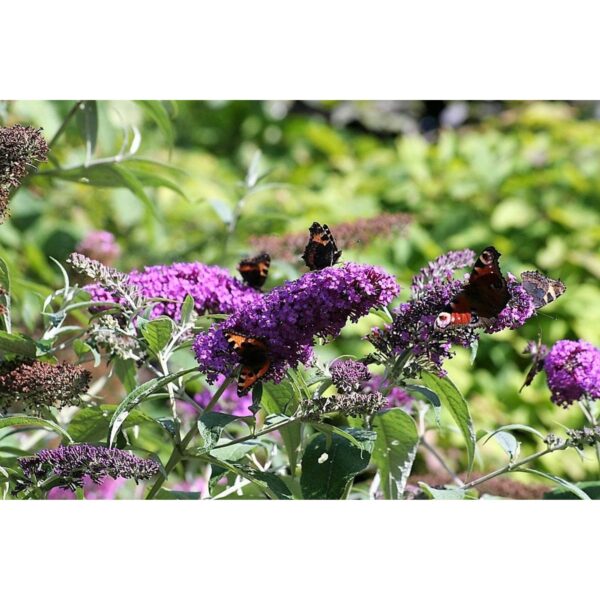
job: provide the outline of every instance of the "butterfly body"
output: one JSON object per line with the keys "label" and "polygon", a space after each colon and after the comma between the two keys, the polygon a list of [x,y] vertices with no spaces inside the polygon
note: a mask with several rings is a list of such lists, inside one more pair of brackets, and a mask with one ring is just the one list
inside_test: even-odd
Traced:
{"label": "butterfly body", "polygon": [[245,283],[249,286],[258,289],[263,286],[267,278],[271,260],[270,255],[264,252],[254,257],[245,259],[244,259],[238,264],[238,269]]}
{"label": "butterfly body", "polygon": [[301,257],[310,270],[318,270],[335,265],[341,256],[342,252],[338,249],[332,234],[326,223],[322,227],[318,222],[314,222],[309,229],[310,236],[309,241]]}
{"label": "butterfly body", "polygon": [[485,326],[493,321],[508,303],[511,297],[510,293],[507,288],[507,283],[500,270],[499,263],[500,254],[492,245],[483,250],[475,263],[467,284],[451,301],[437,317],[435,323],[436,328],[441,329],[464,326],[477,327]]}
{"label": "butterfly body", "polygon": [[268,372],[271,362],[269,357],[267,344],[261,338],[249,336],[227,329],[224,333],[226,339],[232,349],[238,354],[241,367],[238,381],[237,392],[239,396],[245,395],[254,384]]}

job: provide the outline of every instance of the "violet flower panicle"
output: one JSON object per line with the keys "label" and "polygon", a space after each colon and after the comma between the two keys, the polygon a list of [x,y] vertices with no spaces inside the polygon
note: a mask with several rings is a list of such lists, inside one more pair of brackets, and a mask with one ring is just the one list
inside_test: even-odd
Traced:
{"label": "violet flower panicle", "polygon": [[239,355],[227,342],[224,331],[232,331],[263,340],[267,347],[270,364],[266,379],[280,382],[289,368],[295,368],[299,363],[309,364],[313,359],[312,346],[316,337],[338,336],[348,319],[354,322],[368,313],[371,308],[385,306],[399,293],[399,287],[395,279],[379,267],[347,263],[340,267],[330,267],[304,274],[297,280],[287,282],[241,307],[229,318],[197,336],[194,347],[200,371],[206,373],[209,382],[214,381],[218,374],[231,375],[239,361]]}
{"label": "violet flower panicle", "polygon": [[[229,274],[226,270],[216,266],[210,266],[197,262],[192,263],[175,263],[171,265],[160,265],[144,267],[143,271],[133,271],[126,276],[126,284],[136,287],[143,298],[166,298],[168,301],[159,301],[154,305],[151,316],[155,318],[164,315],[179,320],[183,302],[188,294],[193,298],[196,312],[200,315],[206,313],[217,313],[230,314],[262,294]],[[85,287],[95,301],[121,302],[123,301],[98,284],[94,284]]]}
{"label": "violet flower panicle", "polygon": [[584,341],[561,340],[555,343],[544,359],[544,369],[547,376],[548,386],[552,394],[551,401],[558,405],[567,408],[576,401],[584,398],[594,400],[600,398],[600,350],[588,342]]}

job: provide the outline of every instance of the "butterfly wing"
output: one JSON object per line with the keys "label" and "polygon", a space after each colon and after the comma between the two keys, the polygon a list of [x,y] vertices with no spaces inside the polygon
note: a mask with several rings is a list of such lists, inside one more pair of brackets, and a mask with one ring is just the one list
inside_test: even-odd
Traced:
{"label": "butterfly wing", "polygon": [[511,296],[507,288],[507,283],[500,270],[499,263],[500,253],[492,246],[488,246],[479,256],[470,275],[468,283],[463,289],[438,316],[436,320],[436,327],[442,329],[452,326],[483,326],[491,322],[509,302]]}
{"label": "butterfly wing", "polygon": [[228,329],[224,334],[226,339],[232,349],[236,351],[239,356],[239,360],[241,367],[238,379],[237,391],[239,396],[245,395],[254,384],[268,372],[271,362],[268,356],[268,349],[266,343],[262,339],[245,335]]}
{"label": "butterfly wing", "polygon": [[541,308],[555,300],[566,291],[566,286],[560,280],[552,279],[536,271],[529,271],[521,273],[522,284],[525,290],[532,298],[536,309]]}
{"label": "butterfly wing", "polygon": [[342,252],[338,249],[332,234],[326,223],[322,226],[315,221],[309,229],[310,236],[309,241],[303,253],[302,258],[310,270],[319,270],[336,264],[341,256]]}
{"label": "butterfly wing", "polygon": [[241,260],[238,266],[238,270],[246,284],[254,288],[261,288],[264,284],[267,278],[271,261],[270,256],[266,252],[252,258]]}

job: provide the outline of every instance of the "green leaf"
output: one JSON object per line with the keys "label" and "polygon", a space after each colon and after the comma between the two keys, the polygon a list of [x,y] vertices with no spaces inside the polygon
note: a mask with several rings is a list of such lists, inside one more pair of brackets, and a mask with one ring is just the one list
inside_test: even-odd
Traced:
{"label": "green leaf", "polygon": [[162,101],[158,100],[139,100],[135,102],[140,106],[141,106],[150,118],[156,123],[167,142],[170,147],[173,145],[174,139],[174,133],[170,116]]}
{"label": "green leaf", "polygon": [[288,416],[292,415],[296,408],[298,403],[294,389],[290,382],[286,380],[278,384],[271,382],[263,382],[263,388],[262,405],[269,414],[284,414]]}
{"label": "green leaf", "polygon": [[507,454],[511,462],[515,461],[519,454],[520,448],[520,444],[513,435],[505,431],[499,431],[497,430],[490,435],[486,440],[484,444],[492,438],[496,440],[497,442]]}
{"label": "green leaf", "polygon": [[9,269],[7,263],[0,257],[0,288],[4,289],[6,295],[10,295],[10,288],[11,286]]}
{"label": "green leaf", "polygon": [[68,169],[52,171],[54,177],[89,185],[100,187],[123,187],[129,189],[132,193],[138,197],[147,208],[155,217],[159,218],[156,207],[147,195],[141,182],[134,173],[125,167],[126,161],[120,164],[105,164],[93,165],[89,167],[77,167],[72,169]]}
{"label": "green leaf", "polygon": [[168,343],[171,339],[176,324],[168,317],[161,317],[143,324],[140,328],[143,336],[153,354],[158,354]]}
{"label": "green leaf", "polygon": [[73,349],[79,358],[89,352],[94,358],[94,367],[98,367],[101,362],[101,356],[97,349],[92,347],[84,341],[80,339],[75,339],[73,342]]}
{"label": "green leaf", "polygon": [[431,487],[423,482],[419,482],[419,485],[429,498],[439,500],[463,500],[465,497],[465,490],[459,489],[460,488],[452,489],[436,489]]}
{"label": "green leaf", "polygon": [[521,468],[517,471],[533,474],[550,480],[569,491],[570,492],[580,499],[585,500],[591,500],[591,498],[581,489],[574,484],[567,481],[557,476],[553,475],[531,468]]}
{"label": "green leaf", "polygon": [[182,305],[180,322],[182,325],[186,325],[190,323],[192,319],[195,308],[195,302],[193,297],[189,294],[187,294]]}
{"label": "green leaf", "polygon": [[423,396],[432,406],[434,410],[434,415],[438,426],[440,421],[441,407],[441,402],[439,396],[432,390],[427,387],[421,385],[413,384],[406,384],[405,389],[410,392],[417,393]]}
{"label": "green leaf", "polygon": [[85,142],[86,150],[86,163],[91,159],[96,147],[98,131],[98,117],[97,102],[90,100],[83,103],[80,107],[77,113],[77,122],[82,136]]}
{"label": "green leaf", "polygon": [[186,370],[160,377],[149,381],[139,386],[129,393],[123,401],[119,404],[112,417],[110,423],[110,431],[108,439],[108,444],[111,448],[118,433],[125,420],[131,411],[146,398],[160,389],[169,383],[190,372],[198,370],[195,368],[191,368]]}
{"label": "green leaf", "polygon": [[[100,406],[87,407],[78,411],[73,417],[68,427],[68,432],[74,441],[83,442],[95,442],[106,439],[112,417],[117,408],[117,405],[102,405]],[[155,423],[154,419],[139,410],[133,410],[127,417],[123,423],[122,429],[145,423]]]}
{"label": "green leaf", "polygon": [[352,444],[361,450],[365,450],[370,453],[373,451],[374,444],[377,434],[373,431],[356,428],[339,428],[328,423],[316,422],[311,423],[313,428],[324,433],[329,438],[334,434],[344,438]]}
{"label": "green leaf", "polygon": [[292,499],[292,495],[288,487],[281,478],[273,473],[262,471],[243,465],[239,465],[236,469],[260,487],[265,487],[260,485],[260,482],[264,483],[276,496],[279,499]]}
{"label": "green leaf", "polygon": [[4,359],[7,354],[16,355],[20,357],[33,358],[36,356],[36,345],[34,340],[20,333],[9,333],[5,331],[0,331],[0,358]]}
{"label": "green leaf", "polygon": [[393,408],[374,415],[372,423],[377,436],[373,453],[373,459],[379,470],[381,478],[381,484],[385,499],[396,499],[402,496],[409,475],[418,449],[419,437],[416,425],[412,417],[400,408]]}
{"label": "green leaf", "polygon": [[15,427],[24,426],[39,428],[46,428],[51,429],[73,443],[72,437],[64,429],[54,422],[40,418],[31,416],[19,415],[13,415],[15,416],[0,417],[0,429],[13,426]]}
{"label": "green leaf", "polygon": [[[575,486],[581,490],[592,499],[596,500],[600,499],[600,481],[587,481],[574,484]],[[544,494],[544,499],[553,500],[575,500],[579,497],[571,491],[561,487],[552,490]]]}
{"label": "green leaf", "polygon": [[370,457],[369,452],[360,449],[346,438],[332,433],[329,446],[326,434],[321,433],[314,436],[310,441],[304,452],[302,459],[301,487],[304,499],[337,499],[342,498],[347,487],[356,475],[368,466]]}
{"label": "green leaf", "polygon": [[223,429],[230,423],[239,418],[233,415],[213,411],[202,415],[199,419],[197,425],[203,444],[197,448],[192,452],[200,454],[210,451],[218,442]]}
{"label": "green leaf", "polygon": [[509,425],[503,426],[495,430],[489,434],[488,439],[489,439],[499,432],[516,430],[521,431],[525,431],[531,433],[536,436],[542,440],[546,439],[544,435],[534,428],[526,425],[518,424],[513,424]]}
{"label": "green leaf", "polygon": [[113,362],[115,372],[119,379],[122,383],[127,393],[131,393],[137,386],[137,373],[135,361],[132,359],[115,358]]}
{"label": "green leaf", "polygon": [[216,447],[210,450],[210,455],[220,460],[228,462],[237,462],[247,454],[263,444],[258,440],[246,440],[246,441],[220,448]]}
{"label": "green leaf", "polygon": [[448,409],[463,435],[466,444],[468,460],[468,471],[471,471],[475,454],[475,445],[476,439],[472,421],[468,405],[461,393],[447,376],[442,378],[424,371],[422,374],[422,379],[426,386],[436,393],[440,399],[443,406]]}

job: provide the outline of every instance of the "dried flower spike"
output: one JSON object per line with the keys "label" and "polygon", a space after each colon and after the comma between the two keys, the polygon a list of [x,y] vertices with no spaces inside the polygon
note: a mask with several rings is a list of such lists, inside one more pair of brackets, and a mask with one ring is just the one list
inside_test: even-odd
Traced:
{"label": "dried flower spike", "polygon": [[34,167],[37,162],[43,162],[47,160],[48,146],[41,133],[42,129],[19,125],[15,125],[11,127],[0,128],[0,223],[4,221],[8,208],[8,204],[11,188],[18,187],[30,168]]}
{"label": "dried flower spike", "polygon": [[66,363],[60,364],[53,364],[31,359],[27,360],[6,362],[0,365],[0,412],[19,410],[32,414],[40,414],[44,408],[52,407],[61,408],[68,405],[79,405],[82,396],[88,389],[92,374],[80,366]]}

